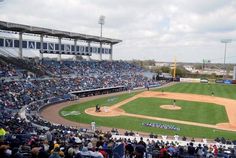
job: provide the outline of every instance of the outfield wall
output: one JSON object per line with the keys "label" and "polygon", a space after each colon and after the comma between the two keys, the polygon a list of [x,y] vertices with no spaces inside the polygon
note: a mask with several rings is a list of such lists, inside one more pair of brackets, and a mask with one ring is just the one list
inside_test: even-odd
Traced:
{"label": "outfield wall", "polygon": [[226,79],[228,80],[218,79],[209,79],[211,80],[206,79],[194,78],[180,78],[180,82],[193,83],[211,83],[226,84],[236,84],[236,80],[232,80]]}
{"label": "outfield wall", "polygon": [[200,83],[201,79],[199,78],[180,78],[180,82],[184,82],[193,83]]}

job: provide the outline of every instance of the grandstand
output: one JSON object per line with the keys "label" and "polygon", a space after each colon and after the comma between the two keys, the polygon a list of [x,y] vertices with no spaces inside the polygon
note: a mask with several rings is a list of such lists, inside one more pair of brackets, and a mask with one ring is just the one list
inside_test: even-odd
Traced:
{"label": "grandstand", "polygon": [[[96,53],[100,55],[100,60],[102,60],[102,54],[108,54],[110,55],[109,59],[112,60],[113,45],[122,41],[120,40],[83,34],[65,31],[51,29],[20,24],[7,22],[3,21],[0,21],[0,30],[5,30],[1,32],[9,31],[6,33],[18,34],[19,38],[18,39],[6,37],[0,37],[0,48],[13,48],[18,49],[18,57],[23,59],[23,49],[39,50],[40,61],[43,59],[43,54],[58,54],[58,61],[60,61],[63,54],[72,55],[84,55],[90,57],[92,53]],[[24,40],[23,37],[24,34],[29,35],[40,36],[40,41],[28,40]],[[44,40],[44,37],[54,37],[58,39],[58,43],[48,42]],[[72,40],[75,42],[72,44],[63,44],[62,39]],[[82,41],[88,45],[77,45],[77,41]],[[90,45],[94,43],[99,43],[100,47],[94,47]],[[104,45],[109,45],[111,48],[102,47]]]}

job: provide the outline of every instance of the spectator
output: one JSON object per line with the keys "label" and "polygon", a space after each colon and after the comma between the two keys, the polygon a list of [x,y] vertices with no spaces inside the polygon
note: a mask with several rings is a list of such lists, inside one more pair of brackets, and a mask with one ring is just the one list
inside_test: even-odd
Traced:
{"label": "spectator", "polygon": [[60,151],[59,147],[56,147],[53,151],[51,155],[50,154],[49,158],[61,158],[63,157],[59,156],[59,151]]}

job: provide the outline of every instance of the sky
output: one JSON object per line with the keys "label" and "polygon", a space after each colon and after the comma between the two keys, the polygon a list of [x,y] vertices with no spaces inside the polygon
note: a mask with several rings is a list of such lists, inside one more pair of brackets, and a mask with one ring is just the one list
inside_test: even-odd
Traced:
{"label": "sky", "polygon": [[123,41],[113,47],[113,59],[118,60],[120,59],[125,60],[139,59],[144,60],[152,59],[158,61],[165,61],[172,62],[175,57],[177,61],[184,62],[202,62],[203,59],[211,60],[212,62],[223,63],[224,53],[224,45],[220,40],[227,39],[232,39],[232,42],[227,44],[226,63],[236,63],[236,0],[0,0],[0,20],[30,25],[81,33],[100,36],[100,27],[98,23],[98,19],[100,15],[105,15],[105,23],[103,27],[103,36],[122,40]]}

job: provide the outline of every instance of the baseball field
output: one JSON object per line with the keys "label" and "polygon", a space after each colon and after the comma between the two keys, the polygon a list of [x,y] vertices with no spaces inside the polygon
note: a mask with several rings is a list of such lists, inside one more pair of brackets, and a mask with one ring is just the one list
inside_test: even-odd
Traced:
{"label": "baseball field", "polygon": [[[203,137],[210,138],[223,137],[231,139],[236,139],[236,85],[211,84],[191,83],[179,83],[168,87],[147,91],[128,93],[110,96],[102,96],[99,98],[89,100],[83,99],[77,104],[60,106],[55,106],[49,107],[42,111],[41,115],[46,119],[50,120],[56,123],[62,123],[63,120],[67,120],[66,125],[70,123],[74,125],[90,124],[94,120],[97,126],[103,127],[116,128],[141,132],[158,134],[173,135],[177,134],[183,136],[203,138]],[[95,105],[98,104],[101,106],[101,112],[95,112]],[[146,124],[160,124],[161,126],[146,126]],[[165,127],[176,127],[172,128],[162,128]],[[60,118],[55,116],[60,114]]]}

